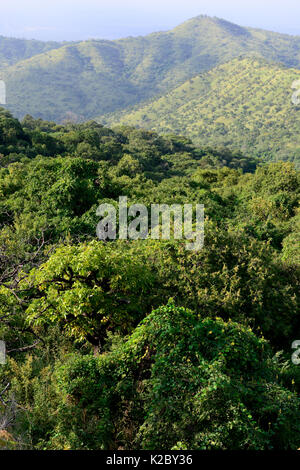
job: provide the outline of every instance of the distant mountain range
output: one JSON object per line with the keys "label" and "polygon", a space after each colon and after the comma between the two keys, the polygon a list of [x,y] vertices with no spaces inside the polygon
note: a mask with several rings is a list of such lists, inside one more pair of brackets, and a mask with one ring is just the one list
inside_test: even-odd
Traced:
{"label": "distant mountain range", "polygon": [[36,40],[27,40],[12,38],[7,38],[0,35],[0,71],[6,67],[13,65],[19,61],[29,59],[34,56],[42,53],[47,52],[53,49],[57,49],[68,43],[52,42],[54,41],[44,42]]}
{"label": "distant mountain range", "polygon": [[4,79],[7,86],[7,106],[19,119],[27,113],[44,119],[60,121],[69,118],[76,120],[85,120],[117,111],[124,110],[166,93],[182,84],[189,79],[240,56],[253,56],[275,62],[281,63],[287,67],[300,68],[300,38],[256,29],[241,27],[220,19],[200,16],[186,22],[170,31],[151,34],[144,37],[131,37],[115,41],[97,40],[69,43],[60,43],[18,40],[0,37],[0,79]]}
{"label": "distant mountain range", "polygon": [[286,68],[280,65],[267,63],[264,59],[240,58],[219,66],[210,71],[194,77],[165,95],[131,112],[117,113],[99,121],[109,125],[125,124],[154,130],[161,133],[174,133],[189,136],[196,143],[240,149],[246,155],[254,155],[271,159],[295,160],[300,162],[300,108],[297,104],[295,90],[300,89],[300,70]]}

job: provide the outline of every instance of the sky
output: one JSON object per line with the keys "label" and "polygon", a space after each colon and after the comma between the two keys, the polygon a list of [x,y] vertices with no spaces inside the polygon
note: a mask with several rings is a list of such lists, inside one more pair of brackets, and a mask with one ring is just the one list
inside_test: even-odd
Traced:
{"label": "sky", "polygon": [[188,19],[201,14],[216,16],[241,25],[261,28],[291,34],[300,34],[300,0],[295,0],[0,0],[0,35],[31,39],[67,41],[94,38],[113,39],[130,36],[144,35],[152,32],[170,29]]}

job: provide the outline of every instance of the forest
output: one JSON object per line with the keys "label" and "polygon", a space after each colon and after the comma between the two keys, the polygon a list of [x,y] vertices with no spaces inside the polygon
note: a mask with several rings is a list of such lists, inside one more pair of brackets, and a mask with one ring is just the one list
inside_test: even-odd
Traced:
{"label": "forest", "polygon": [[[95,121],[59,124],[27,115],[20,121],[6,110],[0,109],[0,339],[6,343],[7,361],[0,368],[0,449],[42,450],[297,450],[300,446],[300,366],[292,358],[294,341],[300,340],[300,209],[299,205],[300,173],[293,160],[266,161],[241,150],[231,150],[221,144],[195,143],[184,135],[162,134],[125,125],[108,128]],[[96,237],[97,208],[101,202],[116,205],[120,196],[126,196],[130,203],[201,204],[205,205],[205,245],[201,251],[187,251],[183,240],[129,240],[101,241]]]}

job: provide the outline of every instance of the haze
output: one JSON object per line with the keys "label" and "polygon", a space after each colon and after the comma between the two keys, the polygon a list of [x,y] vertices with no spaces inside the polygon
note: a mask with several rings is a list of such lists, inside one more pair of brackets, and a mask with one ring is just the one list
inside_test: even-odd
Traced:
{"label": "haze", "polygon": [[1,11],[0,22],[0,35],[45,40],[82,40],[90,38],[101,38],[112,39],[130,36],[144,35],[156,31],[167,30],[194,16],[201,14],[220,17],[244,26],[251,26],[286,33],[300,35],[300,0],[247,0],[242,2],[238,0],[174,0],[45,0],[9,0],[0,0]]}

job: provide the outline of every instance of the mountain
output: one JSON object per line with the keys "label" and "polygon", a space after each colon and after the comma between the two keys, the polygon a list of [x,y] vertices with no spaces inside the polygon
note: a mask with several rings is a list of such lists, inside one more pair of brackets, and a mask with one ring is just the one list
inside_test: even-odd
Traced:
{"label": "mountain", "polygon": [[50,41],[46,42],[35,40],[26,40],[13,38],[9,38],[0,36],[0,70],[8,66],[13,65],[21,60],[25,60],[30,58],[34,56],[48,51],[54,49],[61,47],[64,43]]}
{"label": "mountain", "polygon": [[288,159],[300,162],[300,107],[293,103],[292,97],[296,90],[291,87],[298,81],[300,90],[300,70],[286,68],[280,65],[268,63],[262,59],[248,58],[238,58],[197,76],[163,96],[132,112],[114,115],[102,120],[108,124],[125,124],[153,130],[163,133],[184,134],[192,138],[196,144],[226,146],[232,149],[238,148],[245,154],[274,159]]}
{"label": "mountain", "polygon": [[71,116],[76,120],[91,118],[124,109],[161,95],[182,84],[188,79],[242,55],[259,57],[282,63],[286,66],[300,68],[300,37],[297,37],[249,28],[244,28],[221,19],[199,16],[188,21],[170,31],[154,33],[144,37],[131,37],[114,41],[93,40],[61,45],[45,51],[36,50],[38,54],[28,58],[24,52],[22,59],[16,63],[16,52],[11,65],[4,68],[1,72],[1,78],[5,80],[7,85],[7,107],[19,118],[29,112],[32,116],[61,121]]}

